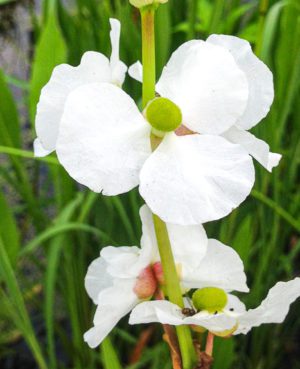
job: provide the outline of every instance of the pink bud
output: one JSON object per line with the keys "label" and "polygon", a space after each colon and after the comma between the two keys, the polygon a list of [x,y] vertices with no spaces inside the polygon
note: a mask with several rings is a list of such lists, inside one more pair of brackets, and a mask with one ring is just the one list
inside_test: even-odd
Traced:
{"label": "pink bud", "polygon": [[142,270],[142,271],[139,275],[135,284],[134,289],[135,294],[141,299],[146,299],[151,298],[154,293],[155,293],[157,286],[157,282],[151,266],[149,266]]}
{"label": "pink bud", "polygon": [[153,270],[154,274],[156,279],[160,285],[164,285],[165,283],[164,275],[161,262],[157,262],[152,265]]}

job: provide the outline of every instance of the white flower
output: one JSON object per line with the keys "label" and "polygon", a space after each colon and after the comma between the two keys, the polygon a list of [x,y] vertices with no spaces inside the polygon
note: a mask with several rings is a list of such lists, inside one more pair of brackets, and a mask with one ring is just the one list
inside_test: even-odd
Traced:
{"label": "white flower", "polygon": [[[136,305],[153,296],[159,284],[163,282],[163,275],[159,259],[157,245],[151,213],[147,206],[143,206],[140,211],[143,229],[143,233],[141,241],[141,249],[137,247],[115,247],[109,246],[101,250],[101,256],[92,262],[88,270],[85,281],[87,292],[97,306],[94,322],[94,327],[84,334],[84,338],[90,347],[97,347],[120,319],[132,310]],[[168,231],[176,264],[180,273],[188,274],[201,263],[207,248],[207,239],[205,231],[201,225],[195,226],[178,226],[167,224]]]}
{"label": "white flower", "polygon": [[[139,185],[140,193],[153,212],[166,222],[185,225],[202,223],[222,218],[228,214],[248,196],[254,183],[254,169],[252,159],[244,148],[215,133],[226,131],[240,120],[248,104],[249,88],[246,76],[227,49],[207,42],[193,41],[182,46],[173,55],[158,84],[158,91],[175,102],[181,109],[184,125],[194,129],[199,126],[202,134],[183,135],[180,129],[175,132],[167,133],[155,151],[151,153],[150,140],[151,127],[132,99],[123,91],[110,84],[102,83],[87,84],[78,88],[69,94],[61,121],[56,148],[58,159],[73,178],[96,192],[101,192],[106,195],[115,195],[126,192]],[[257,109],[254,103],[251,109]]]}
{"label": "white flower", "polygon": [[[270,152],[269,145],[247,131],[261,121],[267,114],[273,101],[274,96],[273,79],[272,74],[265,64],[258,59],[252,51],[249,43],[237,37],[221,35],[212,35],[206,40],[206,47],[202,41],[191,41],[184,44],[173,54],[168,64],[164,69],[161,77],[157,85],[157,92],[162,96],[167,97],[181,107],[184,115],[183,124],[192,131],[204,134],[218,134],[234,143],[240,144],[252,156],[269,171],[279,163],[281,155]],[[243,75],[239,85],[233,87],[231,96],[225,91],[219,90],[221,94],[217,98],[222,99],[222,91],[226,97],[226,103],[235,104],[240,113],[238,119],[231,109],[222,110],[223,105],[214,111],[212,106],[206,105],[206,99],[217,93],[212,84],[208,91],[203,91],[202,86],[206,86],[205,63],[205,57],[201,48],[207,47],[207,44],[218,46],[230,52]],[[141,82],[143,70],[141,63],[137,62],[129,68],[129,75]],[[241,100],[239,105],[234,94],[239,94],[242,83],[247,83],[247,94],[245,94],[245,86],[241,88],[243,92],[240,96]],[[195,71],[202,68],[203,73],[198,75],[200,80],[194,79]],[[189,74],[186,73],[187,65],[194,65]],[[217,81],[222,81],[219,75]],[[198,60],[198,65],[193,61]]]}
{"label": "white flower", "polygon": [[[288,282],[278,282],[269,292],[265,300],[256,308],[247,311],[244,304],[235,296],[226,292],[227,299],[227,303],[221,311],[213,311],[203,310],[196,312],[191,316],[187,316],[184,310],[166,300],[162,301],[151,301],[142,303],[132,311],[129,322],[132,324],[159,322],[163,324],[180,325],[190,325],[195,327],[195,329],[206,329],[212,332],[216,335],[224,337],[229,335],[246,334],[254,327],[267,323],[282,323],[288,313],[290,304],[294,302],[300,295],[300,278],[296,278]],[[191,302],[186,301],[186,306],[194,308]]]}
{"label": "white flower", "polygon": [[[180,107],[183,113],[183,124],[192,131],[202,134],[216,134],[224,137],[231,142],[242,145],[250,155],[256,159],[269,171],[279,163],[281,155],[270,152],[267,144],[247,131],[261,121],[267,114],[274,98],[274,91],[272,74],[265,64],[258,59],[252,51],[250,44],[246,41],[233,36],[217,35],[211,35],[206,42],[193,40],[184,44],[175,51],[164,70],[156,88],[159,94],[170,99]],[[224,82],[224,77],[231,76],[226,69],[225,56],[224,50],[229,52],[239,70],[239,77],[237,68],[231,68],[231,72],[236,71],[236,77],[232,80],[231,93]],[[142,65],[138,62],[129,68],[129,75],[142,82]],[[208,52],[204,49],[209,49],[212,45],[220,47],[215,52],[215,60],[211,61]],[[210,79],[209,70],[216,70],[215,79]],[[214,62],[218,64],[219,68],[215,68]],[[224,68],[219,67],[224,62]]]}
{"label": "white flower", "polygon": [[[134,324],[160,322],[164,324],[179,325],[185,324],[199,326],[212,331],[220,335],[224,334],[228,335],[237,324],[236,315],[244,309],[244,305],[233,295],[230,292],[234,291],[247,292],[249,291],[246,280],[243,263],[238,254],[231,248],[214,239],[209,239],[205,255],[197,266],[192,269],[185,268],[184,272],[181,275],[181,284],[184,291],[196,288],[201,289],[216,289],[221,291],[227,298],[226,306],[216,313],[215,308],[211,311],[200,311],[191,316],[187,316],[182,309],[166,300],[160,301],[152,301],[144,302],[134,308],[130,316],[129,324]],[[193,303],[186,298],[186,307],[194,309]],[[234,311],[231,311],[233,307]]]}
{"label": "white flower", "polygon": [[49,81],[42,90],[39,102],[37,106],[36,125],[37,138],[34,144],[35,156],[45,156],[55,150],[65,103],[70,93],[78,87],[93,82],[103,82],[112,83],[121,86],[124,81],[127,68],[125,64],[119,60],[120,21],[114,19],[110,19],[111,28],[110,37],[111,39],[112,51],[110,60],[102,54],[97,52],[91,51],[85,53],[82,58],[79,66],[75,67],[65,64],[60,65],[54,68],[52,75]]}

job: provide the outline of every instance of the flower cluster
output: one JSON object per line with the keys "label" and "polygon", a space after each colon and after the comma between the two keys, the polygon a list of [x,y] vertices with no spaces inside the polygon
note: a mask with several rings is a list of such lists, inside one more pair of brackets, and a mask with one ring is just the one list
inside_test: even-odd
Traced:
{"label": "flower cluster", "polygon": [[[127,192],[137,186],[146,203],[140,211],[143,228],[141,247],[107,247],[101,250],[100,257],[90,264],[85,281],[87,292],[97,306],[93,327],[83,337],[91,347],[96,347],[124,315],[130,313],[130,324],[157,322],[174,325],[187,325],[222,336],[246,333],[252,328],[264,323],[282,322],[288,312],[289,306],[300,294],[300,278],[275,284],[259,307],[249,310],[232,292],[248,292],[243,264],[237,253],[231,248],[214,239],[208,239],[201,223],[224,218],[249,195],[255,180],[253,157],[269,171],[279,163],[281,155],[270,152],[269,145],[248,131],[266,117],[273,100],[273,83],[271,71],[254,55],[248,42],[232,36],[212,35],[205,41],[195,40],[184,43],[172,55],[156,85],[157,97],[141,112],[130,96],[121,89],[128,68],[119,58],[120,23],[112,18],[111,23],[112,54],[110,60],[98,52],[85,52],[78,67],[63,65],[56,67],[47,85],[43,88],[37,110],[35,152],[36,156],[44,156],[55,150],[60,163],[75,180],[95,191],[111,196]],[[151,213],[158,215],[166,224],[186,307],[182,308],[166,300],[160,300],[158,293],[165,292],[165,282]],[[143,66],[138,62],[129,68],[129,75],[141,82],[143,77]]]}

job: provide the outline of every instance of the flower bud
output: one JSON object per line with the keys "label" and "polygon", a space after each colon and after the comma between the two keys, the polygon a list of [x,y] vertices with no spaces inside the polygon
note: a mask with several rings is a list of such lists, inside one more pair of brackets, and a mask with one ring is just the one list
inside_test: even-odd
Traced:
{"label": "flower bud", "polygon": [[145,114],[146,118],[153,128],[158,131],[163,132],[170,132],[175,130],[181,125],[182,119],[182,115],[181,111],[177,105],[170,100],[162,97],[159,97],[152,100],[147,106],[145,110]]}
{"label": "flower bud", "polygon": [[152,5],[159,4],[163,4],[169,1],[167,0],[129,0],[130,4],[138,8],[143,8],[141,7]]}
{"label": "flower bud", "polygon": [[153,271],[156,279],[160,285],[164,285],[165,284],[165,280],[163,271],[161,262],[157,262],[153,264]]}
{"label": "flower bud", "polygon": [[149,266],[142,270],[138,277],[134,287],[134,291],[138,298],[143,299],[147,299],[152,297],[156,290],[157,286],[157,282],[153,272],[151,266]]}
{"label": "flower bud", "polygon": [[199,311],[205,310],[211,313],[218,312],[223,310],[227,303],[227,295],[224,290],[214,287],[209,287],[205,288],[199,289],[193,293],[192,299],[194,307]]}

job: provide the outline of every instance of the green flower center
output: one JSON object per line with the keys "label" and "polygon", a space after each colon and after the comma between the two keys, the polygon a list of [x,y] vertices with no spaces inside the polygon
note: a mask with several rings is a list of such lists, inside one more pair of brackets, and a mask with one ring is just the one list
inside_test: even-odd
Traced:
{"label": "green flower center", "polygon": [[182,115],[181,111],[177,105],[170,100],[162,97],[159,97],[154,99],[147,105],[145,113],[146,118],[152,127],[156,130],[163,132],[170,132],[175,130],[181,125],[182,119]]}
{"label": "green flower center", "polygon": [[214,287],[209,287],[205,288],[199,289],[193,293],[192,300],[195,308],[199,311],[205,310],[211,313],[218,312],[223,310],[227,303],[227,295],[224,290]]}

